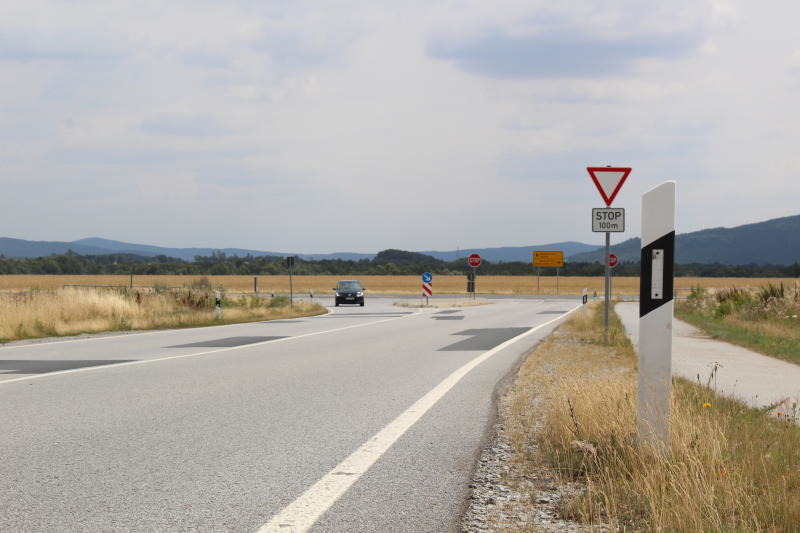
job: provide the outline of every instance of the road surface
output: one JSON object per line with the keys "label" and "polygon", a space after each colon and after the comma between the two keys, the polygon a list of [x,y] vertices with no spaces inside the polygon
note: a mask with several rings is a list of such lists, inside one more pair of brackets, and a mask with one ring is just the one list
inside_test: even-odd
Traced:
{"label": "road surface", "polygon": [[576,299],[498,299],[491,305],[453,310],[419,310],[395,307],[390,298],[368,299],[366,307],[339,307],[320,317],[247,324],[14,344],[0,347],[0,531],[380,531],[439,532],[456,530],[468,492],[470,475],[492,418],[494,390],[523,354],[555,327],[561,317],[578,303]]}

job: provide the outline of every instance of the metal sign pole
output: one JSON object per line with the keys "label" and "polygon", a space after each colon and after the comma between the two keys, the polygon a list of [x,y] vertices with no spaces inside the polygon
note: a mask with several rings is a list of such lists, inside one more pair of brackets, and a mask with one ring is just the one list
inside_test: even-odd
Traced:
{"label": "metal sign pole", "polygon": [[641,268],[640,285],[638,386],[637,403],[637,427],[640,441],[663,453],[669,449],[669,429],[671,385],[672,326],[673,318],[675,227],[675,181],[668,181],[645,193],[642,198]]}
{"label": "metal sign pole", "polygon": [[557,267],[557,282],[556,291],[556,295],[559,295],[559,278],[560,280],[559,273],[560,269],[561,268]]}
{"label": "metal sign pole", "polygon": [[293,268],[292,270],[293,265],[293,261],[291,261],[289,267],[289,271],[290,293],[290,305],[293,306]]}
{"label": "metal sign pole", "polygon": [[540,277],[541,267],[537,268],[537,294],[539,295],[541,294],[540,287]]}
{"label": "metal sign pole", "polygon": [[610,300],[610,268],[609,264],[610,242],[610,232],[605,232],[605,288],[604,290],[605,294],[604,317],[604,343],[608,345],[609,318]]}

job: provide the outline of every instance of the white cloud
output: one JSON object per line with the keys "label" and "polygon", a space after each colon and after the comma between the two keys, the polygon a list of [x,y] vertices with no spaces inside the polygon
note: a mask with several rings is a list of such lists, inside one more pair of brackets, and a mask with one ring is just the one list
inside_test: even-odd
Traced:
{"label": "white cloud", "polygon": [[[0,84],[0,181],[10,206],[0,217],[6,235],[26,238],[71,239],[92,235],[169,245],[229,246],[306,251],[451,248],[591,239],[586,215],[599,201],[584,168],[589,164],[631,164],[635,170],[618,201],[631,210],[628,237],[637,234],[638,195],[662,179],[679,179],[680,228],[690,230],[796,213],[798,156],[795,55],[797,7],[787,0],[766,11],[743,1],[644,3],[632,0],[609,2],[359,2],[331,3],[64,1],[37,1],[0,4]],[[556,63],[523,56],[539,49],[555,55]],[[493,76],[501,68],[524,75]],[[536,75],[543,64],[548,76]]]}

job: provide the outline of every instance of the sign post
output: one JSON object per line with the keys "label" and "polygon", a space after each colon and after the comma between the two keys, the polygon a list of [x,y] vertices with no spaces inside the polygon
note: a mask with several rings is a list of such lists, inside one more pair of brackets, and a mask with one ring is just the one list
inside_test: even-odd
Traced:
{"label": "sign post", "polygon": [[[617,209],[593,209],[593,232],[605,232],[605,295],[604,318],[604,343],[608,344],[609,315],[610,301],[610,268],[608,260],[610,252],[610,231],[624,231],[624,211],[623,209],[621,230],[612,224],[611,212],[618,211]],[[629,175],[632,169],[628,167],[607,167],[587,167],[588,172],[599,192],[607,207],[610,207],[619,191]],[[598,220],[598,229],[595,229],[595,221],[596,211],[605,211],[608,218],[601,219],[606,222],[605,226]],[[613,217],[614,222],[619,217]]]}
{"label": "sign post", "polygon": [[295,256],[287,256],[286,259],[286,264],[289,270],[289,274],[290,296],[290,305],[293,306],[293,277],[292,273],[295,260]]}
{"label": "sign post", "polygon": [[533,261],[533,266],[537,268],[537,293],[540,293],[540,271],[541,267],[556,267],[557,280],[556,295],[559,291],[559,269],[564,266],[564,251],[532,251]]}
{"label": "sign post", "polygon": [[613,295],[613,268],[618,265],[619,260],[617,255],[613,253],[609,253],[607,260],[607,264],[609,268],[608,287],[608,293],[610,296]]}
{"label": "sign post", "polygon": [[662,452],[668,451],[671,386],[671,371],[674,271],[675,227],[675,181],[667,181],[645,193],[642,198],[641,274],[640,281],[638,390],[637,399],[637,427],[640,441]]}
{"label": "sign post", "polygon": [[429,297],[432,296],[432,282],[433,276],[430,272],[426,272],[422,274],[422,293],[425,300],[425,305],[428,305],[429,301]]}
{"label": "sign post", "polygon": [[476,275],[477,269],[482,263],[482,259],[480,255],[476,253],[472,253],[467,258],[469,266],[472,267],[471,279],[469,284],[467,284],[471,286],[471,294],[473,299],[476,297],[475,293],[476,283]]}

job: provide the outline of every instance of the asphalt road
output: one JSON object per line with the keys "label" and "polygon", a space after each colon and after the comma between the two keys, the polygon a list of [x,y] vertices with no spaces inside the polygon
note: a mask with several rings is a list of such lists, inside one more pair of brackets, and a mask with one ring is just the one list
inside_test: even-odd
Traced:
{"label": "asphalt road", "polygon": [[393,307],[391,299],[375,298],[364,307],[334,307],[328,315],[302,319],[0,346],[0,531],[261,531],[438,532],[456,530],[468,492],[469,479],[492,417],[494,390],[523,354],[557,325],[558,318],[578,304],[578,299],[498,299],[491,305],[455,310],[418,310]]}

